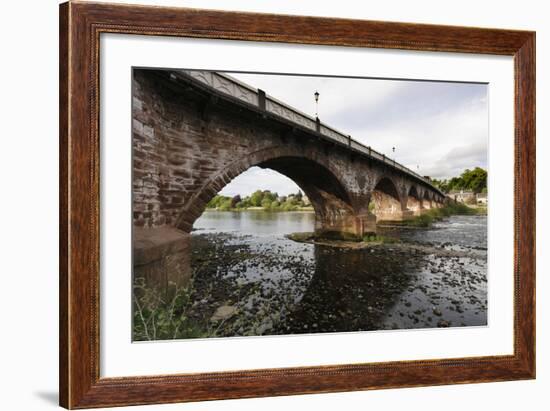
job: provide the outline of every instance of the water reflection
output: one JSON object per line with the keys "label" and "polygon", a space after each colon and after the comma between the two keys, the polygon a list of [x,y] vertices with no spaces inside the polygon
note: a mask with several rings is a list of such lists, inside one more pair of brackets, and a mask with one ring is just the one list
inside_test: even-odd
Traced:
{"label": "water reflection", "polygon": [[400,294],[408,288],[414,278],[407,273],[410,265],[394,255],[389,255],[381,250],[361,250],[345,249],[316,245],[314,250],[315,262],[315,273],[301,300],[276,331],[281,332],[298,333],[319,331],[328,332],[372,330],[379,329],[387,311],[394,306]]}
{"label": "water reflection", "polygon": [[258,236],[282,236],[294,232],[304,232],[313,231],[314,227],[315,216],[313,212],[268,212],[260,210],[256,211],[228,212],[220,211],[207,211],[195,222],[194,229],[207,233],[220,232],[237,232],[241,234],[248,234]]}

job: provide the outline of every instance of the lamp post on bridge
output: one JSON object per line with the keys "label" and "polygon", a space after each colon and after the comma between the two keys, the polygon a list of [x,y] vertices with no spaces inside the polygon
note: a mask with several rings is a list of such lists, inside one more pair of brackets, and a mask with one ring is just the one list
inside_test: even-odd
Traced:
{"label": "lamp post on bridge", "polygon": [[316,108],[315,109],[315,117],[318,118],[318,104],[320,93],[317,91],[315,91],[314,95]]}

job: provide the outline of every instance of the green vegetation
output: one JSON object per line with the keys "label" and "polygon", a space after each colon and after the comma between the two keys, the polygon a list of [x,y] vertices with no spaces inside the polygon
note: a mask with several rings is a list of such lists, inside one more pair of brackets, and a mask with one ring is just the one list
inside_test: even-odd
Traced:
{"label": "green vegetation", "polygon": [[307,232],[302,232],[292,233],[285,236],[292,240],[299,242],[310,242],[322,240],[334,241],[361,242],[362,238],[354,234],[345,232],[329,231],[321,233]]}
{"label": "green vegetation", "polygon": [[398,240],[394,238],[390,237],[373,234],[371,234],[363,237],[363,242],[369,243],[373,243],[390,244],[398,242]]}
{"label": "green vegetation", "polygon": [[427,214],[422,214],[424,215],[417,216],[412,219],[411,219],[404,221],[404,225],[410,226],[421,227],[429,227],[433,223],[434,219],[435,218]]}
{"label": "green vegetation", "polygon": [[450,203],[441,208],[436,208],[428,210],[423,214],[402,222],[403,225],[418,227],[429,227],[435,221],[454,215],[474,215],[483,213],[483,209],[479,209],[473,208],[461,203]]}
{"label": "green vegetation", "polygon": [[297,233],[293,233],[286,235],[286,237],[294,241],[301,242],[310,242],[315,240],[317,235],[313,232],[295,232]]}
{"label": "green vegetation", "polygon": [[200,324],[187,316],[187,308],[189,304],[192,287],[176,289],[171,298],[163,297],[159,291],[145,286],[142,278],[135,282],[133,297],[134,301],[133,340],[139,341],[210,337],[216,336],[217,329],[214,324]]}
{"label": "green vegetation", "polygon": [[457,191],[462,190],[471,191],[475,193],[482,193],[487,192],[487,171],[479,167],[477,167],[472,170],[467,169],[458,177],[454,177],[448,180],[444,179],[442,180],[432,179],[432,183],[442,191],[446,193],[453,191]]}
{"label": "green vegetation", "polygon": [[300,192],[286,196],[281,196],[268,190],[257,190],[252,194],[243,198],[239,194],[232,197],[217,195],[207,204],[207,209],[215,209],[221,211],[237,211],[251,209],[262,209],[266,211],[297,211],[305,209],[312,209],[309,200]]}
{"label": "green vegetation", "polygon": [[355,234],[347,232],[327,231],[317,235],[317,238],[327,240],[341,241],[358,242],[362,240],[361,237]]}
{"label": "green vegetation", "polygon": [[289,233],[286,237],[292,240],[299,242],[328,241],[362,242],[367,243],[374,243],[389,244],[398,242],[398,240],[394,238],[373,234],[375,233],[367,234],[362,238],[351,233],[341,232],[326,232],[322,233],[306,232]]}

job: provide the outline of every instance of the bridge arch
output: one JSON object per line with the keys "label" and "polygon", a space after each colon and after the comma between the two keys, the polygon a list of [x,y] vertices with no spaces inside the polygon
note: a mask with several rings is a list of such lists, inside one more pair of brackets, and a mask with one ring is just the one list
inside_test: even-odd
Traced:
{"label": "bridge arch", "polygon": [[428,209],[430,209],[434,207],[433,201],[432,200],[432,196],[428,190],[426,189],[425,188],[423,198],[422,200],[423,208]]}
{"label": "bridge arch", "polygon": [[417,189],[415,185],[411,185],[408,191],[407,196],[407,203],[406,205],[408,210],[412,211],[414,215],[418,215],[421,213],[422,205],[422,200]]}
{"label": "bridge arch", "polygon": [[315,232],[348,232],[355,234],[362,235],[363,228],[357,218],[350,196],[343,183],[343,179],[332,165],[326,156],[312,152],[306,152],[298,153],[283,146],[278,146],[257,151],[244,158],[236,160],[222,169],[218,170],[183,204],[175,225],[179,229],[185,232],[190,232],[195,221],[204,211],[208,202],[232,180],[250,168],[255,166],[272,169],[284,175],[294,181],[310,199],[315,212]]}
{"label": "bridge arch", "polygon": [[373,212],[377,219],[377,221],[396,220],[402,219],[401,215],[403,211],[402,199],[399,193],[397,186],[391,178],[387,176],[381,176],[374,186],[371,196],[371,200],[374,206],[373,208]]}

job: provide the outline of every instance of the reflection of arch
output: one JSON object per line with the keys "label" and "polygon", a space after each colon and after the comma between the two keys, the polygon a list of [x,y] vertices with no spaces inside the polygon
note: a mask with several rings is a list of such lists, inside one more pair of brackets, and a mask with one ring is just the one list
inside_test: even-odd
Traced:
{"label": "reflection of arch", "polygon": [[349,214],[353,214],[353,210],[348,193],[340,181],[342,181],[337,172],[332,169],[324,157],[313,155],[298,155],[284,147],[271,147],[253,153],[242,159],[237,160],[230,164],[224,169],[216,173],[203,184],[190,198],[186,200],[176,222],[176,227],[189,233],[194,222],[204,211],[208,202],[226,185],[233,179],[251,167],[256,166],[272,169],[292,179],[304,192],[310,200],[315,211],[316,217],[316,229],[338,224]]}
{"label": "reflection of arch", "polygon": [[[285,317],[285,332],[296,334],[310,332],[311,328],[304,330],[304,318],[310,324],[316,323],[318,328],[325,331],[342,332],[357,330],[375,330],[386,315],[386,310],[372,310],[371,306],[382,307],[392,307],[398,302],[402,292],[406,291],[413,281],[413,276],[405,275],[408,268],[397,260],[388,263],[386,253],[367,253],[359,249],[350,249],[344,253],[335,253],[328,247],[314,245],[315,272],[303,294]],[[394,280],[390,291],[380,292],[380,290],[387,290],[388,278],[398,278],[399,282]],[[351,310],[350,302],[356,302]],[[342,321],[333,321],[337,317]],[[368,304],[360,303],[368,300]],[[344,294],[348,298],[341,298]]]}
{"label": "reflection of arch", "polygon": [[390,178],[386,177],[381,177],[373,189],[371,198],[374,205],[373,213],[375,214],[378,220],[393,220],[397,214],[402,211],[401,199],[396,186]]}

